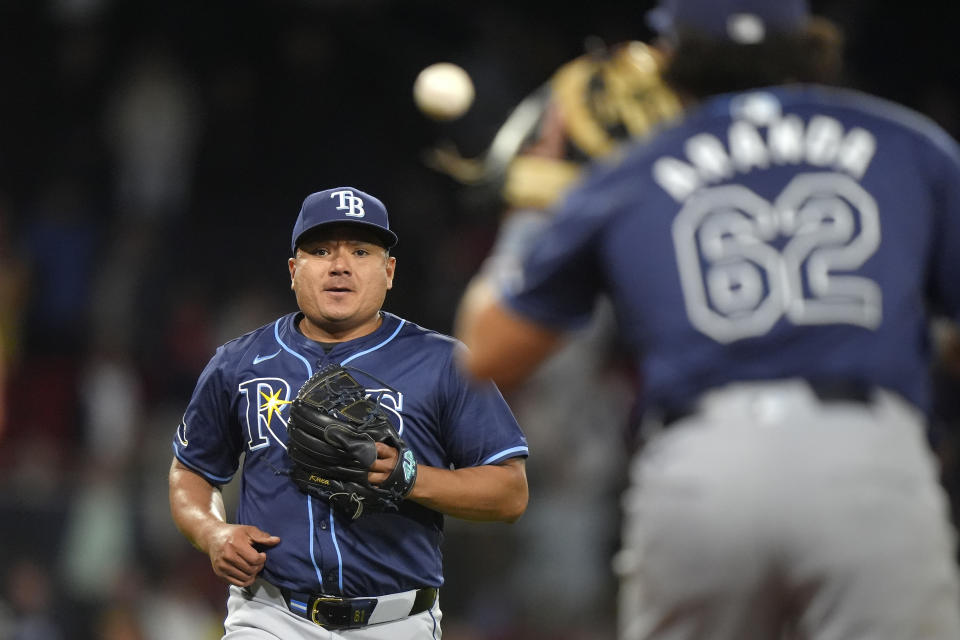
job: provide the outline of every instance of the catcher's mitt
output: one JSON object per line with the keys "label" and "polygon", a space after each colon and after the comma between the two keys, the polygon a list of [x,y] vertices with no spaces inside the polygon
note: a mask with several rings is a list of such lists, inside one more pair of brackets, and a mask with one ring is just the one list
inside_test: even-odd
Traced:
{"label": "catcher's mitt", "polygon": [[[386,414],[377,402],[366,397],[365,388],[340,365],[330,365],[318,371],[305,382],[291,406],[288,425],[288,454],[292,462],[291,478],[301,491],[326,500],[351,518],[358,518],[366,511],[396,510],[401,502],[410,492],[416,480],[417,464],[413,453],[391,424]],[[367,475],[377,456],[375,442],[382,442],[397,449],[399,454],[398,463],[386,480],[378,485],[370,484]]]}
{"label": "catcher's mitt", "polygon": [[[608,47],[598,42],[591,43],[589,52],[562,65],[549,80],[524,99],[511,113],[497,132],[488,150],[477,158],[465,158],[450,144],[434,148],[425,159],[428,166],[468,185],[497,187],[505,204],[520,208],[544,208],[553,204],[580,175],[586,161],[610,156],[625,140],[644,138],[660,125],[676,117],[680,111],[680,101],[660,77],[664,59],[658,50],[639,41],[628,41]],[[557,109],[562,117],[565,149],[551,157],[541,153],[528,153],[542,135],[551,109]]]}

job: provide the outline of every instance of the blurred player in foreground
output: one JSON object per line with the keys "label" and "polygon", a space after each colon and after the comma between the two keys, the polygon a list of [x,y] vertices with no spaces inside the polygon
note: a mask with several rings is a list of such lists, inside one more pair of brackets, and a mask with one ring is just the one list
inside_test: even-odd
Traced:
{"label": "blurred player in foreground", "polygon": [[[476,521],[515,521],[526,509],[525,437],[493,384],[470,385],[454,364],[459,342],[380,310],[395,275],[396,259],[388,252],[396,242],[382,202],[365,192],[347,187],[313,193],[304,202],[294,229],[289,271],[299,310],[220,347],[203,372],[172,443],[175,455],[170,472],[170,499],[174,522],[195,546],[209,555],[215,573],[230,584],[224,638],[294,638],[388,640],[440,638],[438,592],[443,580],[440,548],[444,514]],[[419,462],[413,486],[398,510],[368,513],[352,520],[325,501],[301,492],[285,471],[290,468],[287,427],[294,394],[314,372],[330,364],[346,365],[383,409]],[[228,523],[219,489],[236,474],[241,456],[245,457],[236,523]],[[370,465],[369,481],[381,484],[397,463],[397,449],[378,444],[378,458]]]}
{"label": "blurred player in foreground", "polygon": [[803,638],[924,638],[942,640],[960,637],[954,537],[925,430],[930,394],[929,312],[960,318],[960,150],[944,131],[917,113],[871,96],[827,86],[839,78],[841,35],[830,22],[811,16],[803,0],[665,0],[649,16],[670,50],[663,76],[687,104],[684,120],[629,151],[615,167],[600,167],[571,192],[511,286],[482,310],[465,338],[470,348],[465,364],[474,375],[510,386],[524,378],[562,343],[566,331],[585,322],[601,293],[612,299],[622,337],[635,348],[645,387],[647,443],[633,462],[619,562],[621,639],[767,639],[791,633]]}

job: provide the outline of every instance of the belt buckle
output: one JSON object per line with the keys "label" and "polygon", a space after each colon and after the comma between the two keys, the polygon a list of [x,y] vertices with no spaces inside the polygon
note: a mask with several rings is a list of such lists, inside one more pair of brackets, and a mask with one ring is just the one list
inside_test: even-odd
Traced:
{"label": "belt buckle", "polygon": [[309,617],[311,621],[321,627],[329,629],[348,629],[359,628],[367,625],[370,617],[377,604],[377,598],[345,598],[333,596],[315,596],[310,605]]}

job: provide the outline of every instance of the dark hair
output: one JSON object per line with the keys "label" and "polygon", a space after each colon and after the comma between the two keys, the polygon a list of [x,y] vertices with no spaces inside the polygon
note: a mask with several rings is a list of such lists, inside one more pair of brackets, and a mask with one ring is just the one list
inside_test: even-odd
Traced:
{"label": "dark hair", "polygon": [[842,61],[843,36],[839,28],[827,19],[812,16],[807,26],[802,32],[787,34],[772,33],[764,40],[755,44],[743,44],[706,37],[696,33],[680,31],[677,45],[667,63],[663,73],[665,81],[682,96],[698,99],[721,93],[740,91],[792,82],[834,84],[840,81]]}

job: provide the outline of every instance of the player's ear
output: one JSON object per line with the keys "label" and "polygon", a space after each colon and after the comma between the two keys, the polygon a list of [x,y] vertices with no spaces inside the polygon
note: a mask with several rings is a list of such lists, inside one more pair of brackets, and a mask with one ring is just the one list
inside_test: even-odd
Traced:
{"label": "player's ear", "polygon": [[288,259],[288,269],[290,274],[291,282],[291,289],[293,289],[295,273],[296,271],[296,257],[292,257]]}
{"label": "player's ear", "polygon": [[396,258],[392,256],[387,256],[386,266],[387,290],[392,289],[393,280],[395,271],[396,263]]}

